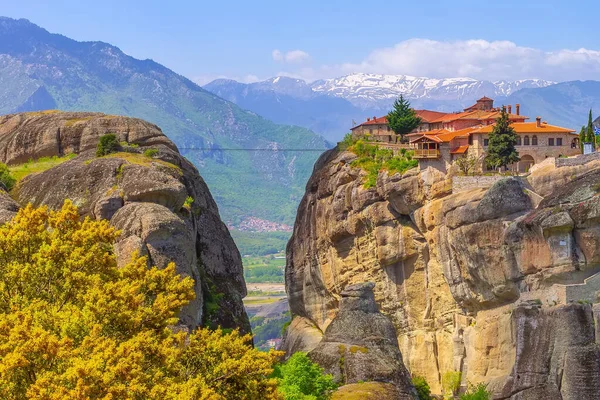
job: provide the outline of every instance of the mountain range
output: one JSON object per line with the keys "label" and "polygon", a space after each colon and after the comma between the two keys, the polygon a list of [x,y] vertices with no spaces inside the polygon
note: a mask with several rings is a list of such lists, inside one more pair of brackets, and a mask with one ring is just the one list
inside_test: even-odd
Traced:
{"label": "mountain range", "polygon": [[337,78],[316,81],[311,83],[298,79],[280,76],[260,82],[245,84],[233,80],[219,79],[209,83],[204,88],[226,99],[279,123],[298,125],[311,129],[332,141],[339,141],[355,123],[359,123],[370,117],[384,115],[389,111],[395,99],[402,95],[409,99],[415,108],[449,112],[461,110],[473,104],[476,99],[484,96],[493,97],[499,105],[508,98],[524,89],[539,89],[554,86],[554,82],[537,79],[510,81],[490,81],[462,78],[435,79],[402,75],[389,75],[356,73]]}
{"label": "mountain range", "polygon": [[137,117],[157,124],[177,145],[183,154],[195,164],[210,187],[225,221],[234,225],[251,216],[290,225],[295,215],[295,210],[314,162],[322,151],[330,146],[322,137],[303,127],[276,124],[251,111],[246,110],[206,90],[184,77],[151,60],[138,60],[123,53],[119,48],[103,42],[79,42],[48,31],[24,19],[0,18],[0,114],[56,108],[71,111],[93,111]]}

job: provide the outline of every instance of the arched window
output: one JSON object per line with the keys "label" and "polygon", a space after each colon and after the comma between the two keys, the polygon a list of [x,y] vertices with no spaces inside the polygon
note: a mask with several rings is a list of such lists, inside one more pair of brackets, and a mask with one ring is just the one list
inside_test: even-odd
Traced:
{"label": "arched window", "polygon": [[529,136],[525,135],[527,136],[524,136],[524,145],[529,145],[530,143]]}
{"label": "arched window", "polygon": [[538,145],[538,140],[536,135],[532,136],[532,145]]}
{"label": "arched window", "polygon": [[522,144],[522,139],[520,135],[518,136],[517,137],[516,144],[517,146],[521,146]]}

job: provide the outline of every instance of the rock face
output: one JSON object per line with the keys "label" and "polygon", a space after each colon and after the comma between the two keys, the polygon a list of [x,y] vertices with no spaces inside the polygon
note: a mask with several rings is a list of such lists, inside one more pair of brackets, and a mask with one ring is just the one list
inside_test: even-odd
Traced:
{"label": "rock face", "polygon": [[[136,119],[92,113],[40,112],[19,114],[0,117],[0,161],[12,165],[39,158],[75,154],[74,158],[42,172],[26,176],[12,191],[13,200],[5,194],[0,193],[0,222],[9,219],[21,204],[47,205],[53,208],[61,207],[65,199],[73,200],[83,216],[110,220],[122,233],[115,247],[119,264],[127,263],[135,251],[148,257],[149,264],[164,267],[171,261],[175,262],[179,273],[194,278],[196,299],[181,312],[180,320],[191,327],[209,324],[249,331],[249,323],[241,300],[246,293],[240,255],[226,227],[220,219],[217,207],[206,185],[193,165],[180,155],[176,147],[155,125]],[[95,156],[95,150],[100,137],[108,133],[116,134],[126,151],[99,158]],[[143,154],[146,149],[156,149],[158,154],[151,158]],[[187,198],[193,199],[193,203],[184,205]]]}
{"label": "rock face", "polygon": [[394,326],[389,318],[379,313],[373,292],[374,283],[362,283],[348,286],[341,294],[341,301],[338,313],[326,330],[320,344],[308,353],[310,358],[319,364],[339,382],[349,384],[367,381],[378,381],[394,384],[398,391],[399,399],[417,399],[416,392],[411,382],[410,376],[403,363],[399,349]]}
{"label": "rock face", "polygon": [[[489,188],[474,188],[452,194],[452,177],[431,168],[389,176],[385,171],[379,174],[376,187],[365,189],[363,185],[364,172],[350,165],[355,156],[351,153],[332,150],[322,156],[316,166],[299,209],[293,235],[288,246],[286,281],[291,310],[300,323],[291,325],[287,336],[296,338],[291,345],[286,339],[286,351],[311,350],[315,348],[314,340],[303,349],[302,332],[327,332],[341,311],[344,288],[367,280],[375,283],[374,293],[379,309],[393,321],[404,362],[411,374],[424,376],[435,393],[441,393],[441,377],[448,371],[462,371],[463,384],[485,382],[499,399],[551,398],[556,399],[600,399],[600,392],[592,384],[589,391],[579,390],[585,382],[596,382],[600,367],[596,351],[600,337],[594,329],[600,322],[589,304],[599,303],[600,273],[600,162],[593,161],[583,165],[558,167],[550,162],[535,167],[529,176],[501,180]],[[573,366],[567,371],[566,362]]]}

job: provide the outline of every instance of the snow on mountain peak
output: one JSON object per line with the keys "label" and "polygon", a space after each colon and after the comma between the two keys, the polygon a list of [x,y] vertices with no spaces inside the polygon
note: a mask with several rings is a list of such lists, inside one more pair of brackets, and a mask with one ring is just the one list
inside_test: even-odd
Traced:
{"label": "snow on mountain peak", "polygon": [[474,79],[468,77],[446,78],[441,79],[403,75],[392,75],[361,73],[354,73],[342,77],[322,80],[314,82],[311,87],[314,92],[330,95],[346,99],[356,105],[363,107],[369,107],[386,104],[401,95],[411,99],[458,100],[469,100],[484,96],[504,97],[521,88],[544,87],[555,83],[538,79],[533,79],[514,81],[498,81],[494,82]]}

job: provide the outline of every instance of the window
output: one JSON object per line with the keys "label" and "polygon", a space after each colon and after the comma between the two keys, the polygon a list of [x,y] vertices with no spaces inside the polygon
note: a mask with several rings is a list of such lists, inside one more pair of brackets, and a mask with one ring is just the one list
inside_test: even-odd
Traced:
{"label": "window", "polygon": [[532,138],[532,145],[536,145],[534,146],[538,145],[538,140],[536,135],[535,134]]}
{"label": "window", "polygon": [[468,144],[471,145],[473,144],[473,135],[469,135],[468,140]]}
{"label": "window", "polygon": [[390,130],[390,128],[388,125],[386,128],[387,132],[391,131]]}
{"label": "window", "polygon": [[516,146],[517,144],[517,146],[521,146],[522,144],[522,140],[521,136],[517,136]]}
{"label": "window", "polygon": [[554,138],[549,138],[548,141],[548,145],[550,146],[554,146]]}
{"label": "window", "polygon": [[483,143],[484,147],[487,147],[489,143],[489,138],[488,140],[487,138],[483,140]]}
{"label": "window", "polygon": [[530,143],[529,135],[528,137],[527,134],[524,138],[524,145],[529,145]]}
{"label": "window", "polygon": [[557,138],[556,140],[556,144],[557,146],[561,146],[563,145],[562,140],[562,138]]}
{"label": "window", "polygon": [[369,134],[372,134],[373,133],[373,129],[369,129]]}

